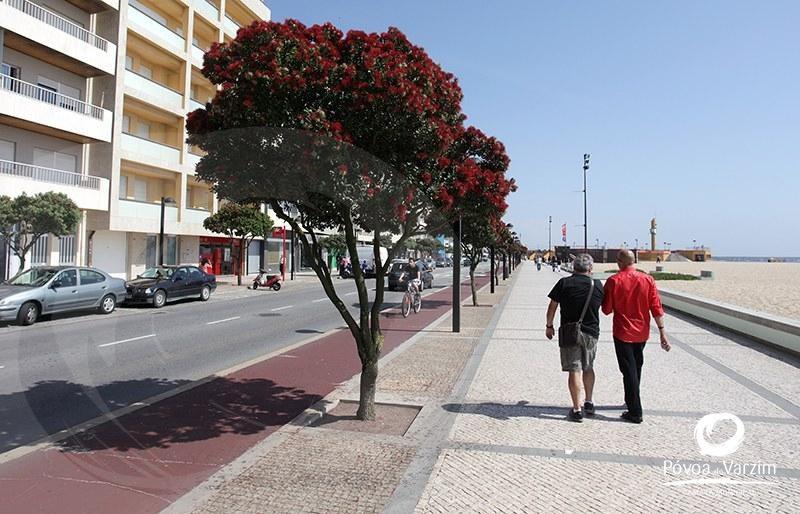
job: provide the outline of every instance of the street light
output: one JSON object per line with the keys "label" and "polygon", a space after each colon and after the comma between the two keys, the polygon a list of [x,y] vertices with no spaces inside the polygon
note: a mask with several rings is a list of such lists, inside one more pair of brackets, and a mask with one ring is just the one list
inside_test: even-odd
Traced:
{"label": "street light", "polygon": [[552,216],[549,216],[549,227],[548,246],[548,252],[551,250],[552,246],[552,239],[551,235],[552,231]]}
{"label": "street light", "polygon": [[161,197],[160,223],[159,242],[159,266],[164,266],[164,241],[165,219],[165,208],[166,204],[175,205],[176,203],[173,197]]}
{"label": "street light", "polygon": [[588,253],[588,234],[587,211],[587,183],[586,178],[587,172],[589,168],[590,154],[586,153],[583,157],[584,158],[583,165],[584,191],[583,189],[584,197],[584,251]]}

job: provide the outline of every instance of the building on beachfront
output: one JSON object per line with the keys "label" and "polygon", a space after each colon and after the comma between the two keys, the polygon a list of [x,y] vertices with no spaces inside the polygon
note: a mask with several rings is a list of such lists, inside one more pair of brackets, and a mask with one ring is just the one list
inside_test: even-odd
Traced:
{"label": "building on beachfront", "polygon": [[[131,277],[157,262],[162,197],[172,199],[165,206],[165,263],[195,263],[204,255],[211,257],[216,274],[232,273],[238,253],[235,242],[204,230],[202,221],[220,206],[208,186],[194,179],[194,167],[201,156],[185,144],[185,114],[200,107],[216,93],[214,87],[200,73],[204,52],[212,43],[232,40],[239,27],[271,16],[263,0],[0,0],[0,192],[12,196],[50,191],[64,192],[74,200],[84,214],[75,235],[42,238],[27,257],[30,264],[85,264],[101,268],[118,277]],[[282,243],[278,238],[253,242],[247,253],[246,271],[255,271],[266,263],[277,266]],[[6,249],[0,253],[0,276],[16,272],[15,260]]]}

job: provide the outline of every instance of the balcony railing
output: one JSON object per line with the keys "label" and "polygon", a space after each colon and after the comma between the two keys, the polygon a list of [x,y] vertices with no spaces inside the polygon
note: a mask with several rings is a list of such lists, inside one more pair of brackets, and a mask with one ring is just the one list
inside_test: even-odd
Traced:
{"label": "balcony railing", "polygon": [[77,99],[55,92],[51,90],[37,85],[31,84],[5,74],[0,74],[0,88],[7,90],[20,95],[54,105],[55,106],[100,120],[104,118],[104,109],[87,103]]}
{"label": "balcony railing", "polygon": [[131,134],[123,132],[121,140],[121,146],[123,150],[144,158],[154,159],[172,166],[176,166],[180,164],[181,150],[163,143]]}
{"label": "balcony railing", "polygon": [[180,52],[184,51],[184,37],[158,20],[155,19],[143,11],[139,9],[133,4],[129,4],[128,16],[131,21],[137,23],[148,31],[160,37],[165,41],[173,46],[175,50]]}
{"label": "balcony railing", "polygon": [[8,5],[53,27],[93,46],[103,51],[108,51],[109,42],[67,19],[27,0],[0,0],[5,1]]}
{"label": "balcony railing", "polygon": [[236,35],[241,25],[226,15],[225,15],[223,19],[223,27],[227,32],[233,36],[237,36]]}
{"label": "balcony railing", "polygon": [[217,6],[207,0],[204,0],[195,4],[196,10],[200,12],[207,18],[218,23],[219,19],[219,10]]}
{"label": "balcony railing", "polygon": [[12,161],[0,160],[0,174],[26,178],[42,182],[98,190],[100,189],[100,178],[92,176],[55,169],[31,165]]}
{"label": "balcony railing", "polygon": [[150,79],[131,70],[126,69],[124,81],[125,85],[137,92],[145,94],[159,101],[158,104],[174,108],[181,108],[183,97],[179,92],[167,86]]}

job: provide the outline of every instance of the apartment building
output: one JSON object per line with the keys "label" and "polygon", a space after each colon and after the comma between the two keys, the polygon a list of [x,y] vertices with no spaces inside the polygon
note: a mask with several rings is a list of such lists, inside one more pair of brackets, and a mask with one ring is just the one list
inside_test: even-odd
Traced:
{"label": "apartment building", "polygon": [[[67,193],[83,211],[83,219],[75,235],[44,238],[32,251],[28,261],[33,264],[79,263],[93,265],[121,277],[131,277],[158,262],[158,234],[164,210],[164,263],[197,262],[202,255],[211,257],[218,275],[233,272],[237,250],[235,243],[203,229],[202,221],[220,206],[208,187],[194,178],[194,168],[201,155],[185,144],[185,114],[201,106],[216,93],[214,87],[201,75],[203,52],[214,42],[230,41],[240,26],[271,16],[262,0],[0,0],[0,191],[11,196],[53,190]],[[277,263],[279,241],[255,242],[248,251],[248,268],[255,269],[266,261]],[[3,267],[6,274],[16,270],[5,251]]]}

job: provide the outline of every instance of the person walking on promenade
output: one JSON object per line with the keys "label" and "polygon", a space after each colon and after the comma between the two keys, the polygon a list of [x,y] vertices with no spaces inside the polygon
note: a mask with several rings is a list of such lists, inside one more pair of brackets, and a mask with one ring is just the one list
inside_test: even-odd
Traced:
{"label": "person walking on promenade", "polygon": [[635,256],[631,250],[621,250],[617,256],[618,273],[609,277],[605,284],[602,310],[605,315],[613,314],[613,335],[618,365],[623,377],[625,403],[628,409],[621,416],[624,420],[634,423],[642,423],[642,409],[640,397],[641,370],[643,363],[643,351],[650,334],[650,315],[654,318],[660,334],[660,343],[663,350],[669,351],[671,347],[665,332],[663,309],[654,279],[650,275],[637,271],[634,266]]}
{"label": "person walking on promenade", "polygon": [[[561,324],[559,336],[559,342],[562,370],[568,373],[568,387],[572,402],[568,417],[569,421],[582,422],[584,415],[593,416],[595,412],[592,395],[595,381],[595,376],[593,367],[599,335],[599,310],[603,301],[603,293],[602,284],[591,277],[593,258],[587,254],[579,254],[573,264],[573,274],[558,281],[549,294],[550,302],[547,312],[546,337],[551,340],[556,332],[553,323],[556,311],[561,306]],[[565,342],[561,332],[567,324],[578,323],[583,334],[579,343],[563,347]],[[581,381],[585,391],[585,399],[582,410],[580,401]]]}

